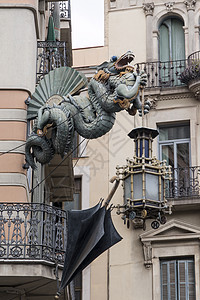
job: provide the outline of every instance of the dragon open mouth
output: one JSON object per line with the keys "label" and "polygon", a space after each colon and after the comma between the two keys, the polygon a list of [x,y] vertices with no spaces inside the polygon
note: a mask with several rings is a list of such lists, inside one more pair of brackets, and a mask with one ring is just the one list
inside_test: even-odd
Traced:
{"label": "dragon open mouth", "polygon": [[122,70],[129,66],[129,64],[133,61],[135,56],[134,55],[131,51],[129,51],[127,52],[119,58],[117,60],[114,65],[115,69],[120,70]]}

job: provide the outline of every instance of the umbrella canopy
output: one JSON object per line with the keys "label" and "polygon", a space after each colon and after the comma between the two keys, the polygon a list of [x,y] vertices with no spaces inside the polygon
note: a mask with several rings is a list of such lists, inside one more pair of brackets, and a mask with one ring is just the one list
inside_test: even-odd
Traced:
{"label": "umbrella canopy", "polygon": [[48,28],[47,37],[47,41],[56,41],[55,36],[54,24],[53,17],[51,16],[49,17]]}
{"label": "umbrella canopy", "polygon": [[60,6],[59,2],[55,2],[54,4],[54,8],[52,16],[53,16],[54,25],[55,39],[59,41],[60,39]]}
{"label": "umbrella canopy", "polygon": [[59,293],[72,281],[75,276],[87,266],[96,258],[106,250],[115,244],[119,242],[122,238],[117,232],[112,222],[110,209],[106,210],[105,206],[101,207],[101,203],[87,210],[77,211],[68,211],[68,227],[67,250],[66,248],[64,267],[61,282]]}

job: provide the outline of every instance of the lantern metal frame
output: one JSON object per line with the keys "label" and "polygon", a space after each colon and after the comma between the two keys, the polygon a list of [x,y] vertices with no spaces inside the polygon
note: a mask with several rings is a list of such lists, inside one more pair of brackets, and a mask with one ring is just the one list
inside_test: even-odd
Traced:
{"label": "lantern metal frame", "polygon": [[165,213],[167,209],[167,201],[165,197],[165,190],[166,180],[172,180],[172,175],[171,166],[167,166],[165,161],[159,161],[156,157],[152,157],[152,144],[153,140],[158,134],[157,130],[144,127],[133,129],[129,134],[130,138],[134,139],[135,145],[135,154],[132,159],[127,159],[126,165],[121,167],[119,166],[116,167],[117,170],[116,175],[122,183],[124,192],[124,205],[117,205],[117,214],[123,214],[122,218],[129,228],[130,221],[136,221],[140,220],[144,230],[146,227],[145,223],[146,219],[154,219],[151,225],[154,229],[158,228],[160,224],[164,224],[166,221]]}

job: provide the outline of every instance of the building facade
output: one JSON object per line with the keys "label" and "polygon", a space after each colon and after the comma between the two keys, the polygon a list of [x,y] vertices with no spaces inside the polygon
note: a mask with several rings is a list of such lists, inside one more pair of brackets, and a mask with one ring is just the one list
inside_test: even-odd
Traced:
{"label": "building facade", "polygon": [[[199,210],[200,206],[199,181],[199,161],[200,157],[199,130],[199,93],[198,76],[194,75],[198,69],[200,36],[199,30],[200,10],[200,2],[195,0],[168,2],[164,1],[120,0],[105,0],[105,45],[101,47],[73,50],[74,66],[85,73],[88,77],[92,76],[90,66],[98,65],[114,55],[120,56],[128,50],[132,50],[135,55],[135,71],[143,70],[147,73],[148,81],[145,90],[145,99],[151,100],[151,110],[145,117],[144,126],[159,130],[159,135],[153,142],[153,155],[162,160],[166,160],[172,167],[173,180],[171,185],[166,187],[166,196],[168,204],[167,222],[155,230],[151,226],[151,220],[147,220],[145,231],[133,221],[129,229],[124,225],[120,215],[116,215],[116,207],[112,212],[113,221],[123,240],[97,259],[86,269],[87,275],[83,277],[89,288],[88,300],[140,299],[149,300],[195,300],[200,298],[199,274],[200,270],[200,254],[199,247],[200,227]],[[120,111],[117,115],[116,123],[110,132],[98,140],[90,140],[83,153],[80,149],[78,162],[74,159],[76,176],[82,177],[82,207],[94,205],[101,197],[106,198],[112,188],[109,179],[116,174],[116,165],[126,165],[126,158],[134,156],[134,148],[133,141],[126,135],[133,129],[142,125],[141,119],[138,115],[132,116]],[[123,205],[123,189],[120,185],[112,200],[114,206]],[[182,73],[185,80],[180,80]]]}
{"label": "building facade", "polygon": [[[61,187],[56,191],[54,181],[58,181],[57,186],[59,186],[59,178],[63,173],[71,184],[73,178],[71,174],[70,159],[66,160],[61,169],[54,176],[49,176],[49,180],[44,180],[57,163],[58,157],[46,169],[38,164],[37,170],[33,173],[26,163],[25,158],[25,147],[27,136],[31,133],[32,121],[27,121],[27,110],[29,99],[35,90],[36,86],[43,76],[56,67],[71,64],[71,30],[70,1],[56,2],[33,0],[6,1],[0,0],[0,20],[1,25],[0,34],[1,40],[0,63],[1,67],[0,84],[0,157],[1,161],[0,174],[0,280],[0,298],[5,300],[10,299],[54,299],[57,289],[57,283],[60,277],[63,264],[63,256],[66,243],[66,213],[51,203],[62,194],[66,199],[70,197],[63,180],[61,193]],[[54,13],[57,6],[57,20],[59,24],[59,33],[54,40],[47,40],[49,19]]]}

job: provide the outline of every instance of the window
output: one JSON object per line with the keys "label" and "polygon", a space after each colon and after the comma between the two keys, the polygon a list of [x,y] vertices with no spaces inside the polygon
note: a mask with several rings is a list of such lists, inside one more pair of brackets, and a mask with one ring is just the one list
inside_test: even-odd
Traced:
{"label": "window", "polygon": [[159,126],[159,136],[160,152],[160,156],[161,160],[166,160],[168,165],[169,164],[174,168],[178,168],[189,167],[190,163],[190,125],[188,124],[185,124],[181,125]]}
{"label": "window", "polygon": [[186,197],[191,195],[194,191],[191,184],[192,180],[192,176],[190,166],[190,127],[189,123],[180,125],[160,126],[159,129],[159,144],[160,160],[166,160],[167,164],[171,166],[173,171],[173,181],[166,189],[166,197]]}
{"label": "window", "polygon": [[195,280],[194,259],[175,259],[173,260],[169,260],[161,261],[161,300],[196,300],[195,293]]}
{"label": "window", "polygon": [[74,190],[73,201],[65,201],[64,204],[64,209],[66,210],[70,210],[74,209],[76,210],[80,210],[82,206],[81,203],[81,194],[82,188],[81,190],[82,182],[81,177],[77,177],[76,179],[75,177],[74,186]]}
{"label": "window", "polygon": [[183,28],[184,24],[182,20],[175,18],[169,18],[164,20],[160,26],[159,30],[160,38],[159,49],[160,61],[169,61],[185,59],[185,44],[184,33]]}
{"label": "window", "polygon": [[159,56],[161,64],[160,65],[160,80],[163,85],[180,85],[179,74],[184,70],[185,66],[185,41],[183,28],[184,24],[183,21],[177,18],[166,18],[161,24],[159,28]]}

